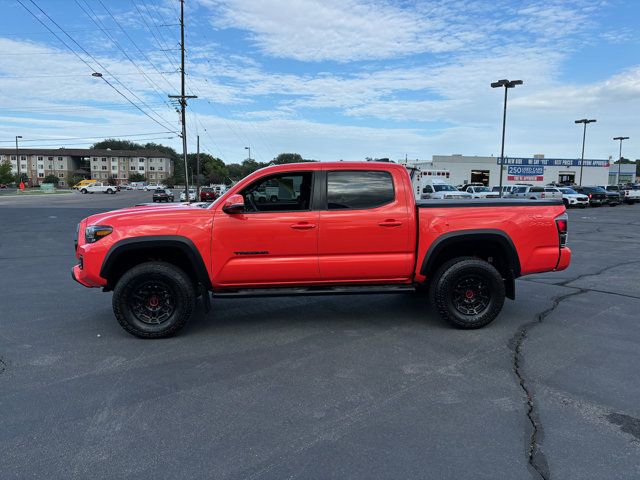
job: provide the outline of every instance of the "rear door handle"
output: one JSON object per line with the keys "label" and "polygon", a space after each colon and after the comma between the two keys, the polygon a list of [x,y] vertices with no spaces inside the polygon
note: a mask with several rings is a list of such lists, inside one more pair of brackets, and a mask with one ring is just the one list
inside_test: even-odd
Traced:
{"label": "rear door handle", "polygon": [[299,223],[290,225],[290,228],[298,230],[307,230],[315,228],[317,226],[314,224],[309,223],[305,222],[301,222]]}
{"label": "rear door handle", "polygon": [[388,219],[384,221],[378,223],[379,226],[384,227],[394,227],[401,226],[402,224],[402,222],[393,220],[394,219]]}

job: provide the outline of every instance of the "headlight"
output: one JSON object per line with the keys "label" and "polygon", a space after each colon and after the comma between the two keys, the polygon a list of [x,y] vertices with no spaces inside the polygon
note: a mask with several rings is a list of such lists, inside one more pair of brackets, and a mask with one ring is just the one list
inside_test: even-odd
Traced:
{"label": "headlight", "polygon": [[86,227],[85,232],[85,239],[87,243],[94,243],[100,239],[105,237],[112,233],[113,228],[109,226],[99,225],[90,226]]}

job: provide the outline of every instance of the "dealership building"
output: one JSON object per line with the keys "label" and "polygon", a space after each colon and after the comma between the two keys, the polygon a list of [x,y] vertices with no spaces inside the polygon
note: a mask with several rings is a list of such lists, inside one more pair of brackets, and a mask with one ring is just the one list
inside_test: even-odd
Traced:
{"label": "dealership building", "polygon": [[[505,157],[503,167],[503,184],[524,183],[535,185],[544,185],[552,183],[563,184],[604,185],[618,183],[618,165],[612,163],[610,159],[571,159],[547,158],[543,155],[539,154],[530,158],[510,157]],[[488,186],[499,185],[500,166],[498,157],[465,156],[461,155],[434,155],[431,161],[406,161],[408,165],[414,166],[422,170],[430,170],[447,171],[447,181],[454,185],[462,185],[474,182],[478,182]],[[635,181],[635,164],[621,164],[619,182]]]}

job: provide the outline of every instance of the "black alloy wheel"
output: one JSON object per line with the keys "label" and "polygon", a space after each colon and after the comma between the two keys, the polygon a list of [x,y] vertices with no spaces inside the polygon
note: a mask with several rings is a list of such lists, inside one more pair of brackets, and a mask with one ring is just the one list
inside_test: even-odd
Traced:
{"label": "black alloy wheel", "polygon": [[169,285],[160,280],[156,280],[143,283],[129,293],[128,301],[130,310],[139,321],[152,325],[160,325],[169,319],[175,310],[175,299],[172,291]]}
{"label": "black alloy wheel", "polygon": [[451,324],[459,328],[468,329],[480,328],[492,322],[500,312],[503,306],[506,294],[504,281],[501,274],[490,262],[474,257],[458,257],[445,262],[436,272],[431,279],[429,290],[431,301],[441,316]]}
{"label": "black alloy wheel", "polygon": [[114,313],[119,323],[125,330],[133,335],[143,338],[159,338],[171,336],[183,328],[190,318],[195,307],[196,291],[195,284],[183,270],[177,266],[166,262],[158,261],[149,261],[130,268],[118,281],[115,287],[112,301]]}
{"label": "black alloy wheel", "polygon": [[453,288],[451,294],[451,301],[456,310],[464,315],[478,315],[487,309],[490,302],[491,296],[489,290],[489,286],[485,280],[480,276],[476,275],[467,275],[459,278],[457,283]]}

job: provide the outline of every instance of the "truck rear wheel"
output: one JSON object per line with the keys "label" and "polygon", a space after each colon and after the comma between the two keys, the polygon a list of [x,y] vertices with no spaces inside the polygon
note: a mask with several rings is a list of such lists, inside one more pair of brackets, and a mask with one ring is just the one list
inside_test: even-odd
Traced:
{"label": "truck rear wheel", "polygon": [[192,315],[195,305],[195,289],[191,281],[184,271],[174,265],[164,262],[154,261],[144,263],[133,267],[122,276],[115,287],[112,301],[114,314],[122,327],[131,334],[141,338],[159,338],[171,336],[183,328]]}
{"label": "truck rear wheel", "polygon": [[451,260],[442,265],[434,275],[430,289],[431,301],[443,318],[456,327],[466,329],[480,328],[489,324],[497,317],[503,307],[505,295],[505,287],[502,277],[493,265],[481,259],[470,257],[460,257]]}

